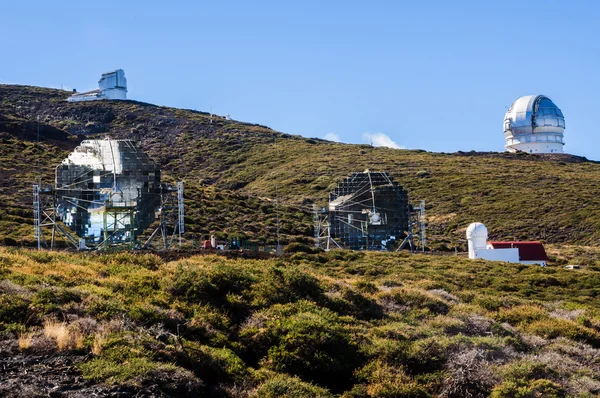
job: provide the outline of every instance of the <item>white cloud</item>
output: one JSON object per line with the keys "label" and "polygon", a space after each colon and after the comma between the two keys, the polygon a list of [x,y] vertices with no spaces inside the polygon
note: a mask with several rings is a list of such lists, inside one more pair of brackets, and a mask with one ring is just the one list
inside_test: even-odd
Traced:
{"label": "white cloud", "polygon": [[341,142],[339,135],[335,133],[330,132],[330,133],[325,134],[324,139],[327,140],[337,142]]}
{"label": "white cloud", "polygon": [[369,143],[376,147],[386,147],[396,149],[406,149],[401,146],[391,139],[388,135],[381,133],[367,133],[369,132],[363,134],[362,138]]}

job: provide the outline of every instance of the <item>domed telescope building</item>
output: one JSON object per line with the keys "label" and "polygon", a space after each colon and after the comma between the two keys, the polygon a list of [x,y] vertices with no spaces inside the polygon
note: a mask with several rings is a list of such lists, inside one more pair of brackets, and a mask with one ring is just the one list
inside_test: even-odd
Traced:
{"label": "domed telescope building", "polygon": [[505,149],[510,152],[523,152],[539,154],[550,153],[563,153],[563,136],[565,128],[565,119],[560,109],[547,97],[543,95],[530,95],[521,97],[514,101],[504,117],[504,134],[506,141]]}

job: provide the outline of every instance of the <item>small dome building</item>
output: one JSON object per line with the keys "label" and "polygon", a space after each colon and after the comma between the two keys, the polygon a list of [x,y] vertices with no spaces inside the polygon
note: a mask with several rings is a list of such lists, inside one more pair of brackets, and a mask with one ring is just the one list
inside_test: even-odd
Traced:
{"label": "small dome building", "polygon": [[469,258],[477,258],[476,251],[479,250],[485,250],[487,245],[488,231],[484,224],[476,222],[469,225],[466,231],[466,235],[468,243]]}
{"label": "small dome building", "polygon": [[549,98],[543,95],[530,95],[521,97],[514,101],[504,117],[504,134],[506,141],[505,149],[509,152],[523,152],[540,154],[547,153],[563,153],[565,120],[561,111]]}
{"label": "small dome building", "polygon": [[549,259],[541,242],[537,241],[528,241],[524,242],[514,241],[503,242],[495,241],[488,242],[488,231],[484,224],[476,222],[470,224],[466,230],[466,236],[468,243],[468,257],[471,259],[480,259],[492,261],[502,261],[511,263],[532,264],[538,264],[545,267]]}

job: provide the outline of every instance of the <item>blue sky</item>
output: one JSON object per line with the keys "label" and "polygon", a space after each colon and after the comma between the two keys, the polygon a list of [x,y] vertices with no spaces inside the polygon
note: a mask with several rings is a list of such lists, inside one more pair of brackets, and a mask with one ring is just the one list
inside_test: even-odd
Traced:
{"label": "blue sky", "polygon": [[382,136],[402,147],[442,152],[503,150],[502,120],[507,107],[519,96],[540,93],[549,96],[562,110],[566,117],[565,151],[600,160],[600,140],[596,126],[600,77],[600,3],[592,1],[370,1],[172,1],[23,1],[0,0],[0,82],[93,90],[102,72],[123,67],[128,79],[129,97],[140,101],[231,115],[234,119],[267,125],[280,131],[312,137],[337,137],[345,143],[378,142]]}

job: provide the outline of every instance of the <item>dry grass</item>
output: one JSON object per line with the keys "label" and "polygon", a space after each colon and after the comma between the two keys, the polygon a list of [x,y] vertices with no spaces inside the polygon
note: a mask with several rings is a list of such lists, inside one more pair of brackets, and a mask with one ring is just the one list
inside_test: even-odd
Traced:
{"label": "dry grass", "polygon": [[59,350],[72,349],[79,349],[83,347],[83,341],[84,337],[78,328],[70,327],[64,322],[59,322],[52,319],[47,319],[44,324],[44,332],[45,336],[55,340]]}
{"label": "dry grass", "polygon": [[106,342],[108,333],[104,331],[100,332],[95,333],[93,342],[91,350],[94,355],[99,355],[102,351],[104,343]]}
{"label": "dry grass", "polygon": [[20,334],[18,338],[18,345],[21,350],[25,350],[30,348],[31,346],[34,334],[33,332],[27,332]]}

